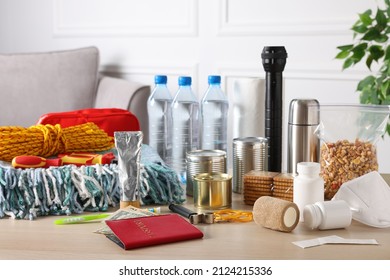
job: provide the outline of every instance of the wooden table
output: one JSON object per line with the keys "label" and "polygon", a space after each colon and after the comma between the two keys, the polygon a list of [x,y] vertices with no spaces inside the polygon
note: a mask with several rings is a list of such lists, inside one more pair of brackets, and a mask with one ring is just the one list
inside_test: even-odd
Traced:
{"label": "wooden table", "polygon": [[[305,260],[311,259],[318,260],[333,260],[344,259],[355,260],[359,259],[368,260],[390,259],[390,228],[384,229],[372,228],[354,221],[351,226],[345,229],[322,231],[306,229],[304,225],[300,224],[290,233],[279,232],[264,228],[254,222],[237,223],[200,224],[196,226],[205,234],[203,239],[180,242],[126,251],[121,248],[103,235],[92,232],[101,227],[100,222],[91,222],[83,224],[64,225],[60,226],[52,222],[59,217],[51,216],[37,218],[32,221],[6,218],[0,219],[0,259],[7,260],[121,260],[129,259],[144,260],[230,260],[288,260],[292,259]],[[380,245],[326,245],[304,249],[292,244],[293,241],[311,239],[330,235],[336,235],[345,238],[376,239]],[[251,210],[252,206],[244,205],[241,195],[233,194],[233,209]],[[162,207],[163,212],[170,212],[166,207]],[[190,208],[191,204],[185,205]]]}

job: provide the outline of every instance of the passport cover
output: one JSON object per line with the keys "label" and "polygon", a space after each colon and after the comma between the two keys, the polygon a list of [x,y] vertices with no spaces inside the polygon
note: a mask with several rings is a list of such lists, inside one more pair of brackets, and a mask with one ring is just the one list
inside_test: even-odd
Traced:
{"label": "passport cover", "polygon": [[[109,227],[120,242],[120,246],[127,250],[137,248],[155,245],[182,241],[186,240],[202,238],[203,234],[200,230],[183,218],[176,214],[169,214],[165,215],[149,216],[144,217],[115,220],[107,220],[105,224]],[[115,242],[117,240],[113,240],[112,236],[106,236]]]}

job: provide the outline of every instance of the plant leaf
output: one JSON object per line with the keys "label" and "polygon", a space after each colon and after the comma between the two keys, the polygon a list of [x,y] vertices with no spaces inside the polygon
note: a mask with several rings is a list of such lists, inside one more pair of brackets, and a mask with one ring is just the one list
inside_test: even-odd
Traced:
{"label": "plant leaf", "polygon": [[388,81],[383,82],[381,86],[381,93],[384,100],[390,95],[390,80],[386,80]]}
{"label": "plant leaf", "polygon": [[381,46],[377,45],[373,45],[369,47],[369,51],[373,59],[373,60],[377,61],[382,57],[383,57],[385,53],[384,52]]}
{"label": "plant leaf", "polygon": [[382,104],[386,105],[390,105],[390,95],[387,95],[385,99],[383,100]]}
{"label": "plant leaf", "polygon": [[382,30],[386,28],[387,24],[387,19],[383,10],[379,9],[378,8],[376,15],[375,20],[376,18],[377,25],[379,28],[379,30]]}
{"label": "plant leaf", "polygon": [[371,25],[373,21],[370,16],[372,13],[371,9],[370,9],[365,12],[361,14],[359,14],[359,17],[362,23],[366,26],[367,26]]}
{"label": "plant leaf", "polygon": [[371,66],[373,61],[373,59],[371,55],[368,55],[367,59],[366,60],[366,66],[367,66],[369,70],[371,70]]}
{"label": "plant leaf", "polygon": [[388,41],[388,36],[383,34],[380,34],[376,39],[375,37],[375,41],[379,43],[384,43]]}
{"label": "plant leaf", "polygon": [[364,33],[368,30],[367,26],[366,26],[362,24],[358,25],[354,25],[351,29],[357,33],[365,34]]}
{"label": "plant leaf", "polygon": [[385,0],[385,2],[387,6],[387,15],[390,19],[390,1],[389,0]]}
{"label": "plant leaf", "polygon": [[350,55],[350,51],[342,51],[338,53],[336,57],[336,59],[343,59],[349,56]]}
{"label": "plant leaf", "polygon": [[361,40],[372,41],[379,37],[380,36],[380,32],[376,29],[375,28],[371,28],[362,38],[363,39]]}
{"label": "plant leaf", "polygon": [[358,83],[357,90],[359,91],[363,91],[365,88],[372,87],[373,84],[375,84],[375,77],[371,75],[366,77]]}
{"label": "plant leaf", "polygon": [[365,55],[365,51],[368,45],[366,44],[368,43],[361,43],[353,48],[352,51],[353,53],[351,57],[354,61],[354,64],[358,63],[364,56]]}
{"label": "plant leaf", "polygon": [[373,105],[374,104],[379,104],[381,103],[379,98],[380,92],[376,92],[378,91],[374,88],[375,89],[371,89],[370,93],[371,95],[371,99],[370,99]]}
{"label": "plant leaf", "polygon": [[350,67],[354,64],[354,59],[350,58],[347,58],[344,62],[342,68],[344,70]]}
{"label": "plant leaf", "polygon": [[354,45],[352,44],[348,45],[346,45],[338,46],[337,48],[342,51],[346,51],[352,49]]}
{"label": "plant leaf", "polygon": [[390,61],[390,45],[388,45],[386,49],[385,56],[384,60],[389,61]]}
{"label": "plant leaf", "polygon": [[374,104],[372,98],[372,92],[373,92],[372,88],[368,87],[361,90],[360,97],[360,103],[365,104]]}

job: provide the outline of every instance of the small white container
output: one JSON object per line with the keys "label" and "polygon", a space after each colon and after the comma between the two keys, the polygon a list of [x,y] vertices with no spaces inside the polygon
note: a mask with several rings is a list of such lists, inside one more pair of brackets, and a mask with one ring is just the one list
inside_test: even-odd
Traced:
{"label": "small white container", "polygon": [[324,181],[320,175],[320,164],[317,162],[301,162],[297,164],[297,169],[298,175],[294,178],[293,191],[293,201],[298,207],[300,211],[300,222],[304,221],[303,212],[305,206],[311,204],[321,201],[324,201]]}
{"label": "small white container", "polygon": [[304,220],[304,224],[308,227],[312,229],[318,229],[322,230],[344,228],[348,227],[351,223],[352,217],[352,212],[349,206],[345,201],[341,200],[335,200],[333,201],[317,202],[313,204],[306,205],[303,212]]}

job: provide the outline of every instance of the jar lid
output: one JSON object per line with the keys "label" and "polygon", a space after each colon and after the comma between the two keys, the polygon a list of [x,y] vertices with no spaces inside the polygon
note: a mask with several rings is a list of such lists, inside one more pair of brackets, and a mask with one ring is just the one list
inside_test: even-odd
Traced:
{"label": "jar lid", "polygon": [[309,204],[304,207],[303,214],[304,224],[308,227],[312,229],[318,228],[321,223],[322,218],[321,211],[318,206],[317,206],[313,204]]}

